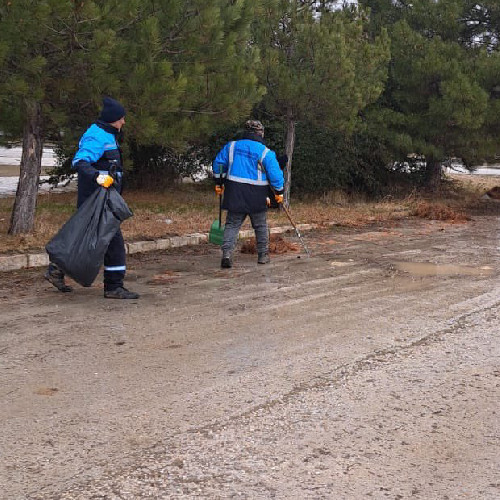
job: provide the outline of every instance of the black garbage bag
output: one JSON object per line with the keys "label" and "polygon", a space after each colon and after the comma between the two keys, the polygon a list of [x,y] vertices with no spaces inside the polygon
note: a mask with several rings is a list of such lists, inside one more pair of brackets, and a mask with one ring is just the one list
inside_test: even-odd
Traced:
{"label": "black garbage bag", "polygon": [[52,263],[56,264],[62,271],[84,287],[91,286],[97,276],[104,261],[104,256],[111,240],[119,229],[121,222],[133,215],[131,211],[122,197],[114,187],[107,188],[99,187],[79,208],[76,212],[46,246],[46,250]]}

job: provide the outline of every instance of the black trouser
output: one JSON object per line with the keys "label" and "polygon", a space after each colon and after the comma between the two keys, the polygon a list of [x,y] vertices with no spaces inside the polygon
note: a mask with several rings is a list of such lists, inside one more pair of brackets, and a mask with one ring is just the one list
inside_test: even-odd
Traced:
{"label": "black trouser", "polygon": [[122,287],[126,269],[126,258],[124,240],[120,229],[118,231],[111,241],[104,258],[104,288],[109,291],[114,290],[119,287]]}

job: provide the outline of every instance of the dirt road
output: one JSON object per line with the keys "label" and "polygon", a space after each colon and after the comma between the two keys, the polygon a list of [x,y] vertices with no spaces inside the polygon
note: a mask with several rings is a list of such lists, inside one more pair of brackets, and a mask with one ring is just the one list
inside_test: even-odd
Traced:
{"label": "dirt road", "polygon": [[479,216],[467,224],[454,225],[413,220],[362,230],[333,229],[306,235],[313,258],[289,254],[274,257],[269,266],[257,266],[255,255],[238,255],[232,271],[219,270],[219,253],[209,245],[130,258],[130,288],[143,293],[139,302],[104,301],[99,286],[60,295],[40,279],[40,270],[0,274],[1,319],[0,348],[0,498],[11,499],[245,498],[250,499],[500,499],[500,437],[499,244],[500,224],[496,215]]}

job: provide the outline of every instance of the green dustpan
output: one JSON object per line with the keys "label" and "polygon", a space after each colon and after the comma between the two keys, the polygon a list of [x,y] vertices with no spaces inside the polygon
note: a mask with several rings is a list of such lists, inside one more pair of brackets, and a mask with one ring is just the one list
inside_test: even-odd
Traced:
{"label": "green dustpan", "polygon": [[209,234],[209,242],[221,246],[223,241],[224,230],[224,226],[222,224],[222,196],[219,196],[219,218],[214,221],[211,226]]}

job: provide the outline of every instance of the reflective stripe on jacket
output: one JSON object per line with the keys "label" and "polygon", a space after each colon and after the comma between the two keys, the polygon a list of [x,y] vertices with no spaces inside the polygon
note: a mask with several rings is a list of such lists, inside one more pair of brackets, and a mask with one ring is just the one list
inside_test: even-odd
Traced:
{"label": "reflective stripe on jacket", "polygon": [[213,172],[216,180],[223,176],[225,187],[223,203],[223,208],[237,213],[257,213],[267,209],[266,199],[269,185],[279,192],[283,189],[284,181],[283,174],[279,166],[275,153],[264,145],[261,138],[248,133],[243,139],[227,143],[217,155],[213,163]]}

